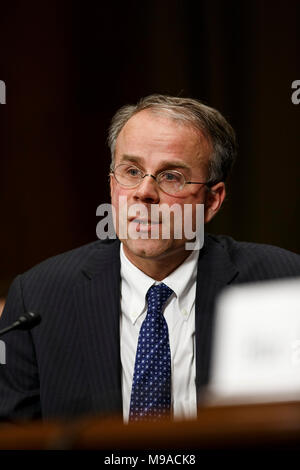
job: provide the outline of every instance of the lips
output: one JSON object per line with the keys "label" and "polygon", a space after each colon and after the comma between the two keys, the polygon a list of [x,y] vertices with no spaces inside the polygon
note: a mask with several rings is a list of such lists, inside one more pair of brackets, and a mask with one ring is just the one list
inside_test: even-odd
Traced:
{"label": "lips", "polygon": [[130,223],[135,225],[135,231],[138,232],[150,232],[153,226],[157,227],[161,223],[158,221],[159,222],[152,221],[148,219],[131,218],[129,221]]}
{"label": "lips", "polygon": [[147,225],[151,225],[158,224],[161,222],[159,221],[151,221],[151,218],[150,220],[146,219],[132,218],[134,219],[129,219],[129,222],[140,223],[138,224]]}

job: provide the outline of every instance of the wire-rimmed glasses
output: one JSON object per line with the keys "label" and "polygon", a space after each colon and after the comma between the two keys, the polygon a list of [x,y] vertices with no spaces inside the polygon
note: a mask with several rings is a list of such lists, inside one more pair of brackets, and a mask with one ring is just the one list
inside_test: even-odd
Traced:
{"label": "wire-rimmed glasses", "polygon": [[111,174],[113,174],[116,180],[121,186],[129,188],[137,187],[146,176],[152,177],[157,183],[162,191],[168,194],[173,195],[181,192],[187,184],[201,184],[210,187],[214,184],[210,182],[204,182],[186,181],[185,176],[180,172],[176,170],[165,170],[161,172],[156,176],[144,172],[139,168],[133,165],[124,163],[111,170]]}

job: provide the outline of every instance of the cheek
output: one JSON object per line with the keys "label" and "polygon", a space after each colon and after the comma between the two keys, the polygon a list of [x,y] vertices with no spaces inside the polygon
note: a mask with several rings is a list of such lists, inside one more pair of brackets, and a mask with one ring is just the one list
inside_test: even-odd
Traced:
{"label": "cheek", "polygon": [[119,205],[119,198],[122,197],[128,197],[128,190],[125,189],[116,184],[117,183],[113,180],[112,179],[110,187],[111,193],[111,200],[112,204],[116,209]]}
{"label": "cheek", "polygon": [[205,197],[206,191],[204,186],[192,185],[191,185],[192,187],[190,195],[190,199],[192,199],[192,202],[195,203],[204,203],[205,201]]}

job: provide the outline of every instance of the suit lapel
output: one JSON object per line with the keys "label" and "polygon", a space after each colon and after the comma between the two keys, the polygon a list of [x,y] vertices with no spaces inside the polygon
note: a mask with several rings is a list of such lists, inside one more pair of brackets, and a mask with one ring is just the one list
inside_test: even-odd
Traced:
{"label": "suit lapel", "polygon": [[202,398],[201,394],[202,388],[209,381],[209,375],[214,319],[213,315],[216,297],[225,286],[231,283],[238,273],[237,269],[232,262],[226,249],[219,241],[211,236],[206,236],[204,245],[199,255],[197,278],[197,284],[195,310],[196,344],[196,381],[198,404],[200,404]]}
{"label": "suit lapel", "polygon": [[85,360],[88,381],[92,392],[93,408],[96,412],[111,413],[120,413],[122,412],[120,348],[119,333],[120,301],[120,264],[119,249],[120,245],[118,241],[100,243],[82,270],[81,278],[75,289],[76,303],[80,328],[80,332],[82,352]]}

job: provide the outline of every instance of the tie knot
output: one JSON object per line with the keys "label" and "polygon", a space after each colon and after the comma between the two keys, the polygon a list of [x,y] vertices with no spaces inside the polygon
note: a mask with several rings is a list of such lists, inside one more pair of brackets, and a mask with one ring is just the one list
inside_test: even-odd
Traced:
{"label": "tie knot", "polygon": [[148,310],[152,310],[161,311],[165,303],[174,291],[162,282],[161,284],[150,287],[147,293],[146,297],[148,304]]}

